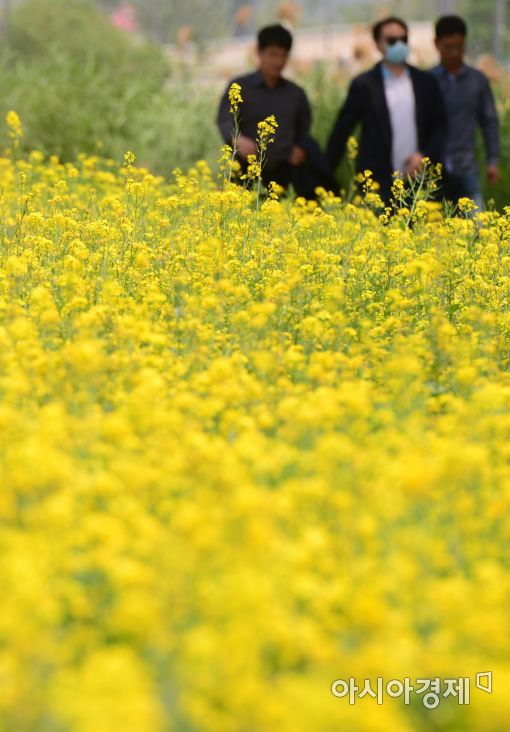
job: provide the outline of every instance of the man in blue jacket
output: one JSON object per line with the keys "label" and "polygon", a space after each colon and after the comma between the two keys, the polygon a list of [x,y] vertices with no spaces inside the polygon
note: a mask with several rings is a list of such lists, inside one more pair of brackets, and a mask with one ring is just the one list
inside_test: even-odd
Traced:
{"label": "man in blue jacket", "polygon": [[400,18],[390,17],[377,23],[373,29],[374,40],[383,57],[382,61],[369,71],[358,76],[351,83],[346,100],[340,111],[327,145],[327,156],[333,169],[337,166],[345,151],[347,141],[357,125],[361,122],[361,134],[357,167],[358,171],[371,170],[375,181],[379,182],[381,198],[387,203],[390,199],[393,172],[397,172],[403,176],[415,176],[425,156],[435,163],[443,162],[443,149],[447,128],[446,114],[438,83],[432,75],[407,64],[409,52],[407,24]]}
{"label": "man in blue jacket", "polygon": [[445,149],[443,194],[445,198],[456,203],[459,198],[467,197],[475,201],[479,208],[483,207],[481,184],[475,153],[476,145],[476,128],[480,128],[483,134],[486,156],[486,172],[489,183],[496,183],[500,177],[498,164],[500,149],[498,115],[489,82],[482,72],[464,63],[465,44],[467,33],[467,26],[464,20],[457,16],[444,16],[437,21],[435,29],[436,33],[436,46],[440,55],[440,64],[430,71],[438,81],[444,98],[449,124],[449,130]]}

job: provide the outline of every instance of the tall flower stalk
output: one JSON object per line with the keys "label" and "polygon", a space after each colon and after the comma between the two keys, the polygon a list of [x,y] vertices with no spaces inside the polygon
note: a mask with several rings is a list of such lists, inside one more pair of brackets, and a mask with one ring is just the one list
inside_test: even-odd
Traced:
{"label": "tall flower stalk", "polygon": [[[274,136],[278,127],[275,115],[271,115],[258,123],[256,144],[257,148],[257,154],[248,155],[246,172],[241,177],[247,187],[252,182],[256,182],[256,209],[260,209],[260,204],[262,184],[262,170],[267,158],[267,149],[269,144],[274,141]],[[222,156],[219,161],[221,170],[220,175],[230,183],[234,172],[238,170],[239,164],[237,160],[238,148],[238,140],[240,133],[240,106],[243,102],[241,86],[234,82],[230,87],[228,93],[230,105],[230,112],[233,116],[232,144],[223,146]],[[228,174],[225,173],[228,167]]]}
{"label": "tall flower stalk", "polygon": [[240,85],[234,82],[230,87],[228,94],[230,105],[230,112],[233,116],[233,123],[232,142],[228,177],[228,181],[231,182],[233,171],[236,166],[237,160],[236,160],[238,148],[237,143],[240,134],[239,115],[239,105],[243,102],[242,95],[242,90]]}

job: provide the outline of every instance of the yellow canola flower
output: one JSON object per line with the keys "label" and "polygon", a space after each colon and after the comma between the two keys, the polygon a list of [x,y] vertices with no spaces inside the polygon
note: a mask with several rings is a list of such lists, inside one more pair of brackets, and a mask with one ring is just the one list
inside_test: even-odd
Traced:
{"label": "yellow canola flower", "polygon": [[478,208],[476,204],[469,198],[464,197],[459,199],[458,204],[459,209],[463,214],[468,214]]}
{"label": "yellow canola flower", "polygon": [[351,161],[356,159],[358,155],[358,151],[359,147],[357,139],[353,136],[349,136],[347,143],[347,156]]}
{"label": "yellow canola flower", "polygon": [[259,150],[262,154],[266,151],[268,144],[274,141],[274,136],[278,127],[278,124],[274,115],[270,115],[265,119],[259,122],[257,126],[258,132],[257,139]]}
{"label": "yellow canola flower", "polygon": [[[318,202],[283,196],[275,184],[259,208],[253,191],[228,183],[218,186],[203,160],[167,181],[137,167],[131,152],[118,164],[82,154],[73,165],[33,152],[24,161],[13,155],[0,159],[2,254],[0,261],[0,575],[0,719],[5,730],[39,730],[163,732],[175,728],[201,732],[347,730],[413,730],[429,723],[421,694],[383,700],[336,698],[330,691],[334,679],[355,677],[362,690],[364,680],[470,678],[471,705],[441,691],[434,723],[437,732],[466,728],[481,732],[506,730],[510,709],[506,688],[510,678],[509,601],[510,414],[509,211],[457,217],[423,201],[414,207],[400,178],[394,183],[402,213],[382,212],[370,171],[361,173],[362,195],[347,203],[320,190]],[[491,670],[495,676],[492,695],[475,688],[476,673]],[[278,129],[270,117],[259,130],[268,142]],[[252,158],[248,176],[260,178],[260,158]],[[230,148],[221,154],[226,167],[233,156]]]}
{"label": "yellow canola flower", "polygon": [[6,120],[7,126],[9,130],[9,135],[12,139],[16,141],[20,139],[23,135],[23,130],[21,120],[18,114],[14,110],[10,110],[6,116]]}
{"label": "yellow canola flower", "polygon": [[242,96],[242,89],[240,85],[234,82],[231,85],[228,92],[229,101],[231,106],[230,111],[231,113],[235,114],[238,112],[239,106],[243,101]]}

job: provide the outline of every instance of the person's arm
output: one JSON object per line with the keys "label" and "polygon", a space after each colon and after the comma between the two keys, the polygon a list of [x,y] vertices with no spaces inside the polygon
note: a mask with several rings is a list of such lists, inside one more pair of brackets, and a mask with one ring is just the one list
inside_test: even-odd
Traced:
{"label": "person's arm", "polygon": [[448,130],[448,124],[447,115],[441,91],[438,82],[431,74],[428,78],[428,82],[430,86],[427,96],[427,102],[429,121],[427,138],[425,139],[424,149],[420,151],[424,156],[430,159],[432,163],[438,163],[443,162],[444,156],[444,148]]}
{"label": "person's arm", "polygon": [[355,79],[350,86],[347,97],[339,113],[335,124],[328,140],[326,155],[332,169],[336,168],[344,153],[347,142],[349,137],[362,117],[363,109],[362,91],[359,84]]}
{"label": "person's arm", "polygon": [[496,182],[499,178],[499,169],[498,169],[500,150],[499,125],[498,115],[493,94],[488,80],[484,75],[483,79],[478,110],[478,121],[482,131],[484,139],[486,154],[487,174],[490,182]]}

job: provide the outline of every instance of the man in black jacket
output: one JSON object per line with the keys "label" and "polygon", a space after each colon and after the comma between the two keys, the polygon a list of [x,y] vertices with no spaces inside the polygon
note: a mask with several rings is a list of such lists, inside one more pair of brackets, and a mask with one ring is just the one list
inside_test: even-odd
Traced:
{"label": "man in black jacket", "polygon": [[341,109],[328,142],[327,156],[334,169],[344,153],[347,141],[357,124],[361,122],[361,135],[357,165],[358,171],[371,170],[375,180],[380,184],[380,196],[387,203],[390,198],[393,172],[397,172],[403,176],[416,174],[425,156],[435,163],[442,162],[447,125],[446,116],[440,90],[435,78],[405,63],[409,54],[407,23],[398,18],[390,17],[377,23],[373,29],[374,40],[384,59],[372,69],[356,77],[352,82],[345,103]]}
{"label": "man in black jacket", "polygon": [[282,75],[289,58],[293,40],[289,31],[280,25],[273,25],[260,29],[257,40],[257,51],[258,67],[257,71],[233,79],[226,88],[218,108],[217,123],[221,136],[227,144],[231,144],[234,127],[233,115],[230,110],[229,89],[233,81],[240,86],[243,100],[239,112],[239,134],[236,141],[237,153],[241,163],[245,168],[248,156],[257,154],[257,137],[258,123],[271,115],[275,115],[278,125],[274,140],[268,147],[262,170],[262,177],[265,184],[273,181],[286,188],[292,184],[297,194],[314,199],[317,186],[335,191],[336,182],[325,157],[318,145],[310,136],[311,116],[310,106],[305,91],[299,86]]}

